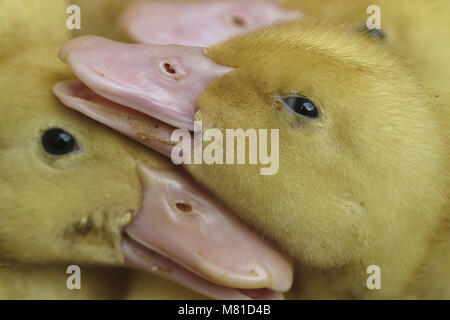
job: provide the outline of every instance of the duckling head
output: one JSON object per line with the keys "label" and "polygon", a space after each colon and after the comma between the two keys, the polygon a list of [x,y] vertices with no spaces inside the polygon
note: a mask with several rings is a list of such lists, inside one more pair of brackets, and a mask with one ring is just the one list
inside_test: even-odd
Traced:
{"label": "duckling head", "polygon": [[[444,142],[438,111],[418,80],[402,61],[379,44],[353,32],[351,27],[320,24],[306,19],[259,30],[216,45],[207,49],[176,46],[126,45],[95,37],[85,37],[74,40],[61,51],[60,56],[70,64],[76,75],[96,93],[125,107],[138,110],[179,128],[192,129],[194,120],[202,121],[203,130],[217,129],[225,134],[226,129],[258,129],[279,130],[279,169],[275,175],[260,175],[260,166],[192,164],[184,166],[198,181],[254,228],[277,243],[297,261],[301,290],[313,292],[322,284],[325,291],[333,291],[341,296],[366,297],[375,294],[366,287],[367,268],[375,264],[383,270],[384,284],[382,296],[394,296],[403,290],[424,257],[432,233],[440,218],[444,199],[447,148]],[[100,121],[121,131],[121,122],[110,122],[108,117],[96,117]],[[85,113],[89,112],[70,103],[66,104]],[[136,135],[125,133],[136,139]]]}
{"label": "duckling head", "polygon": [[[177,282],[213,298],[245,299],[252,298],[282,298],[281,292],[289,289],[292,281],[292,262],[271,243],[259,237],[230,213],[228,209],[185,175],[177,171],[164,157],[76,112],[62,106],[50,89],[55,83],[71,77],[70,70],[57,59],[58,48],[68,39],[67,34],[54,31],[65,30],[64,2],[56,0],[49,6],[27,1],[2,1],[0,34],[7,43],[0,52],[0,87],[9,89],[1,96],[0,139],[0,211],[2,215],[0,226],[0,266],[18,265],[81,264],[119,266],[131,266]],[[107,114],[114,120],[124,120],[124,129],[137,133],[143,142],[153,136],[159,137],[151,143],[156,149],[168,147],[162,143],[169,126],[152,118],[126,112],[111,104],[92,111]],[[69,100],[73,103],[104,101],[96,99],[86,87],[75,84],[70,92],[54,90],[64,95],[77,94],[85,100]],[[27,21],[37,22],[28,27]],[[53,15],[47,11],[51,6]]]}

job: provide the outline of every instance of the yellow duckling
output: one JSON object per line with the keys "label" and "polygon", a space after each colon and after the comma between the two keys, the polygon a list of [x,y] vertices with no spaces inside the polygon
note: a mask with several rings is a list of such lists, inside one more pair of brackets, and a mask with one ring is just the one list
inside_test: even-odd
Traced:
{"label": "yellow duckling", "polygon": [[[89,87],[93,96],[104,97],[93,106],[81,108],[65,97],[66,104],[138,140],[138,135],[122,130],[124,121],[100,114],[94,110],[111,102],[120,104],[129,112],[136,110],[176,127],[191,130],[195,127],[194,120],[202,121],[203,130],[215,129],[225,135],[227,129],[265,129],[279,134],[268,149],[279,150],[279,169],[272,175],[261,175],[261,165],[248,165],[188,164],[184,167],[201,183],[252,227],[277,243],[295,259],[296,278],[292,298],[450,298],[449,217],[449,122],[434,96],[427,93],[420,79],[407,63],[384,45],[355,32],[352,26],[301,20],[252,32],[206,49],[167,45],[137,45],[123,44],[97,37],[83,37],[72,41],[61,50],[60,57],[69,64],[79,79]],[[371,270],[379,270],[380,286],[373,287],[369,284]],[[235,148],[227,142],[222,154],[224,163],[227,150]],[[203,156],[212,147],[204,144]],[[173,160],[173,150],[164,150]]]}

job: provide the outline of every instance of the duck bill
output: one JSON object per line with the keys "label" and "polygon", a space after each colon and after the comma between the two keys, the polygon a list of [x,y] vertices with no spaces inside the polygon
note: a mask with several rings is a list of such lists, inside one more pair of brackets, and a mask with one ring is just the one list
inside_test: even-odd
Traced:
{"label": "duck bill", "polygon": [[283,299],[282,293],[290,288],[292,280],[292,262],[271,243],[259,237],[202,188],[194,184],[182,173],[173,169],[157,169],[138,163],[137,168],[143,188],[142,204],[139,212],[133,221],[124,230],[126,235],[122,248],[127,264],[165,277],[213,298],[224,299]]}
{"label": "duck bill", "polygon": [[301,16],[300,12],[287,10],[281,7],[276,0],[237,0],[233,1],[210,1],[200,2],[196,1],[179,3],[155,2],[140,2],[133,5],[124,13],[120,20],[120,26],[128,35],[133,40],[140,43],[165,44],[177,44],[191,46],[208,46],[239,34],[251,31],[264,26],[283,21],[295,19]]}
{"label": "duck bill", "polygon": [[[292,261],[271,243],[259,237],[202,188],[194,184],[177,169],[156,169],[138,162],[137,170],[141,180],[143,192],[140,212],[126,229],[122,249],[127,264],[170,279],[213,298],[224,299],[280,299],[292,284],[293,272]],[[203,54],[203,49],[177,46],[155,46],[122,44],[101,38],[91,36],[75,39],[60,51],[60,57],[69,64],[80,80],[71,80],[55,85],[54,92],[64,104],[85,114],[167,155],[173,146],[170,136],[175,127],[193,129],[196,98],[208,84],[233,70],[214,63]],[[170,62],[170,67],[163,65]]]}
{"label": "duck bill", "polygon": [[204,48],[169,45],[165,46],[153,45],[125,44],[94,36],[85,36],[70,41],[59,53],[60,58],[69,64],[76,76],[90,89],[107,100],[143,113],[175,127],[192,130],[195,110],[195,100],[208,84],[221,77],[233,69],[218,65],[204,55]]}

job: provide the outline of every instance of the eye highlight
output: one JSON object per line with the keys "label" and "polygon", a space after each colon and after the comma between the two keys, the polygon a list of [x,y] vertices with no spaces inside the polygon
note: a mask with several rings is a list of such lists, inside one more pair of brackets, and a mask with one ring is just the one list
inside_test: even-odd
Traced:
{"label": "eye highlight", "polygon": [[69,133],[61,129],[57,128],[52,128],[44,132],[41,139],[41,143],[44,150],[51,155],[60,156],[66,155],[76,150],[79,148],[75,138]]}
{"label": "eye highlight", "polygon": [[301,96],[287,96],[280,99],[285,105],[288,109],[290,111],[304,118],[308,119],[315,120],[319,118],[319,110],[312,101],[305,97]]}

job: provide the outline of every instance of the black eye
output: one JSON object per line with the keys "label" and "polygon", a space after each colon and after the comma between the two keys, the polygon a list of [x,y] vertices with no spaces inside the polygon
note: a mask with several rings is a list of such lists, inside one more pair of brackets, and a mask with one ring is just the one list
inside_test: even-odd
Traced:
{"label": "black eye", "polygon": [[41,140],[43,148],[47,152],[52,155],[57,155],[59,156],[68,154],[77,149],[77,143],[75,139],[72,135],[61,129],[55,128],[46,131],[43,135]]}
{"label": "black eye", "polygon": [[381,40],[386,38],[385,33],[380,29],[375,29],[377,28],[371,29],[367,28],[367,26],[365,26],[361,28],[360,31],[363,32],[368,35],[368,37],[375,39],[379,39]]}
{"label": "black eye", "polygon": [[319,111],[312,101],[307,98],[300,96],[288,96],[281,99],[284,103],[289,109],[291,111],[305,118],[314,120],[319,118]]}

